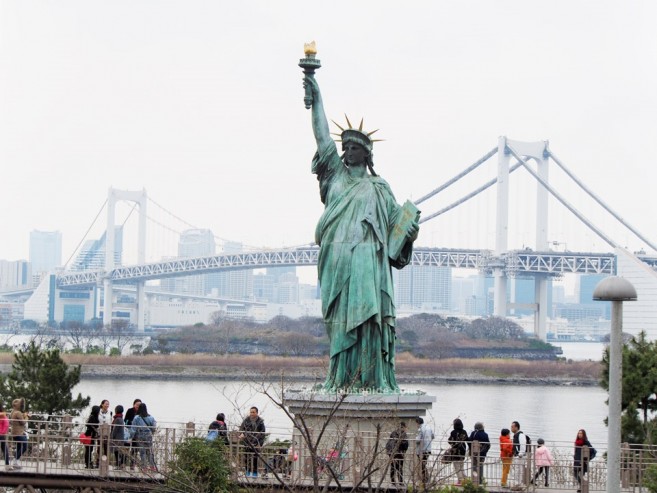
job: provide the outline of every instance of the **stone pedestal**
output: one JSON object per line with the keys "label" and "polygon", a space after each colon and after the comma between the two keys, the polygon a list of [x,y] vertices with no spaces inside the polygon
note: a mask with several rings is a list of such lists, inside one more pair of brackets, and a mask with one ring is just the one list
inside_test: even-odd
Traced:
{"label": "stone pedestal", "polygon": [[[304,423],[309,432],[310,441],[317,450],[316,459],[319,463],[332,461],[335,468],[345,480],[356,483],[360,480],[364,467],[373,461],[383,463],[389,459],[385,451],[385,445],[392,431],[398,428],[402,421],[406,423],[409,443],[408,455],[415,452],[415,438],[417,430],[416,417],[423,417],[436,399],[422,392],[393,394],[354,393],[345,395],[292,390],[284,393],[284,404],[293,415],[298,423]],[[308,441],[297,428],[293,430],[293,438],[295,449],[299,454],[299,460],[294,466],[294,473],[306,478],[313,475],[313,462]],[[387,467],[380,467],[379,477]]]}

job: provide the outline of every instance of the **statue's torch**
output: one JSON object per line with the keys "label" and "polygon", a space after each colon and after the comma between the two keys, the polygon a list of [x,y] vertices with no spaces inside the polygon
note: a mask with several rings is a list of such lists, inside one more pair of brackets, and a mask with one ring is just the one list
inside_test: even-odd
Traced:
{"label": "statue's torch", "polygon": [[[315,41],[310,42],[312,43],[304,43],[304,49],[305,57],[300,60],[298,65],[303,69],[304,74],[311,76],[314,76],[315,70],[320,68],[321,64],[320,60],[316,58],[317,51]],[[308,84],[305,89],[305,93],[304,102],[307,109],[311,108],[313,102],[312,89]]]}

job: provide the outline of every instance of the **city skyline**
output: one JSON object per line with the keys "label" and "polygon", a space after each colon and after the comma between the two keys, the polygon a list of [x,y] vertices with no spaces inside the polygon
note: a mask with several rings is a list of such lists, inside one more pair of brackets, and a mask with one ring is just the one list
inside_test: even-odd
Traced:
{"label": "city skyline", "polygon": [[[310,243],[322,209],[315,178],[308,172],[314,147],[297,64],[304,42],[316,39],[323,66],[318,72],[329,116],[340,123],[345,112],[355,121],[364,116],[366,128],[379,128],[383,142],[375,144],[375,168],[394,188],[399,202],[421,196],[456,174],[496,145],[499,134],[526,141],[550,139],[550,148],[598,194],[641,232],[654,232],[657,220],[644,210],[656,173],[649,164],[657,125],[651,115],[657,110],[657,64],[651,20],[657,13],[657,6],[641,1],[549,4],[512,0],[491,4],[482,0],[464,3],[422,1],[401,8],[391,2],[334,3],[329,7],[293,1],[274,6],[260,0],[227,7],[194,0],[185,4],[146,1],[105,6],[75,0],[46,5],[32,2],[4,2],[0,10],[0,53],[5,75],[0,79],[0,159],[5,165],[5,185],[0,201],[7,232],[0,245],[0,259],[27,259],[30,230],[61,231],[63,263],[71,256],[112,187],[131,190],[147,188],[150,196],[196,226],[245,245],[283,247]],[[417,245],[487,248],[495,196],[488,196],[423,225]],[[537,186],[520,170],[512,176],[511,249],[533,245],[532,196]],[[550,209],[550,240],[558,249],[608,251],[608,247],[557,206]],[[647,247],[613,225],[565,184],[562,191],[617,242],[634,250]],[[420,207],[428,215],[494,176],[495,162],[462,187]],[[555,166],[550,178],[563,185]],[[129,221],[125,241],[130,244]]]}

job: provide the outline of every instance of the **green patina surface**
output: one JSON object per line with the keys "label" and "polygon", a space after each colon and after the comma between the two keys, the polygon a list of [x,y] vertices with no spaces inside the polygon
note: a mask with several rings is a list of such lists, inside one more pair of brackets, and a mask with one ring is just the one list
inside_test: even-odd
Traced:
{"label": "green patina surface", "polygon": [[330,342],[330,362],[324,389],[328,391],[363,389],[385,393],[400,391],[395,376],[395,309],[391,266],[401,268],[410,262],[413,242],[417,236],[419,212],[409,201],[403,207],[398,204],[388,183],[374,173],[371,152],[373,142],[362,127],[342,129],[342,157],[331,137],[319,88],[313,75],[307,73],[303,82],[310,95],[305,101],[311,101],[313,129],[318,148],[312,162],[312,172],[318,176],[321,201],[326,206],[316,228],[315,239],[320,248],[318,267],[323,313]]}

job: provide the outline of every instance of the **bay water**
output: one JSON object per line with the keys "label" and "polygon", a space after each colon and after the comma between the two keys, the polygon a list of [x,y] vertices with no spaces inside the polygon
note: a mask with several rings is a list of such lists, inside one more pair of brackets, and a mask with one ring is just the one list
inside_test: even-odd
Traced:
{"label": "bay water", "polygon": [[[497,439],[501,428],[509,428],[512,420],[520,421],[522,428],[534,441],[542,436],[548,443],[572,443],[578,430],[584,428],[594,446],[605,446],[608,432],[603,420],[607,417],[607,392],[597,386],[522,385],[510,383],[480,384],[463,383],[403,385],[402,390],[421,390],[437,399],[425,419],[432,426],[438,441],[446,440],[454,418],[460,417],[468,430],[472,430],[476,421],[482,421],[491,438]],[[147,403],[149,411],[162,425],[194,422],[205,428],[220,411],[225,414],[230,428],[237,427],[251,406],[257,406],[273,437],[288,438],[291,434],[292,426],[286,415],[261,391],[265,389],[274,394],[280,393],[280,384],[248,381],[152,379],[143,379],[143,374],[83,379],[74,390],[91,397],[91,404],[99,404],[102,399],[110,399],[111,409],[117,404],[121,404],[127,409],[136,397]],[[563,357],[575,360],[600,360],[604,345],[597,343],[562,343]],[[288,383],[293,387],[304,387],[306,383]]]}

